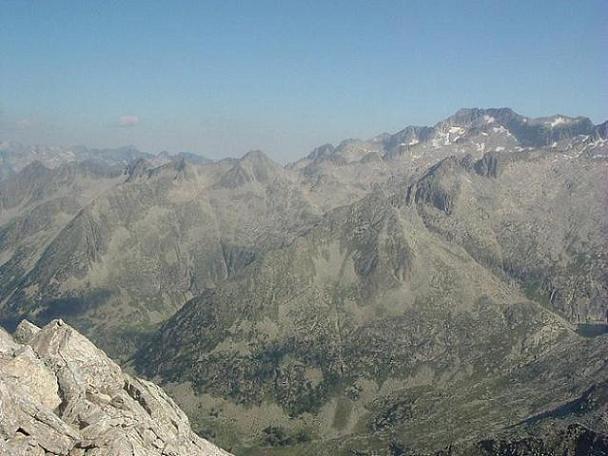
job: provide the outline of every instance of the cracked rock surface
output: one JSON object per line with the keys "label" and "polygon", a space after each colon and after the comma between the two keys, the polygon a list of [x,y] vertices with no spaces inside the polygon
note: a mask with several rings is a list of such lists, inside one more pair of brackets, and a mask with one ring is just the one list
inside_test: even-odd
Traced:
{"label": "cracked rock surface", "polygon": [[25,321],[20,324],[13,337],[0,327],[0,456],[41,456],[45,455],[94,456],[219,456],[229,454],[198,436],[192,431],[187,417],[161,389],[153,383],[129,376],[86,338],[61,320],[54,320],[41,329]]}

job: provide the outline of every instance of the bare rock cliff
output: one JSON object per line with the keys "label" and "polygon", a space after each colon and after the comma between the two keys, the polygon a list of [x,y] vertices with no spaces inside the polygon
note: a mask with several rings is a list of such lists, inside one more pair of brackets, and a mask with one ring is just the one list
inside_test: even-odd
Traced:
{"label": "bare rock cliff", "polygon": [[87,339],[61,320],[54,320],[41,329],[26,321],[21,322],[13,337],[0,328],[0,456],[41,456],[45,455],[94,456],[219,456],[229,454],[196,435],[191,429],[188,418],[162,390],[153,383],[129,376]]}

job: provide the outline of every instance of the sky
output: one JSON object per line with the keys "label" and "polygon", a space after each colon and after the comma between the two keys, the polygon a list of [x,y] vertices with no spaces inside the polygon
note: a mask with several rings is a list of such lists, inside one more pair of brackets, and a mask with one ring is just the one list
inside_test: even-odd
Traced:
{"label": "sky", "polygon": [[314,146],[347,138],[369,138],[380,133],[397,131],[408,125],[431,125],[464,107],[509,107],[526,116],[585,115],[597,123],[608,119],[608,4],[605,0],[497,1],[281,0],[219,1],[0,0],[0,142],[8,140],[27,144],[82,145],[93,147],[135,146],[148,152],[189,151],[213,158],[240,156],[251,149],[262,149],[278,161],[287,162],[307,154]]}

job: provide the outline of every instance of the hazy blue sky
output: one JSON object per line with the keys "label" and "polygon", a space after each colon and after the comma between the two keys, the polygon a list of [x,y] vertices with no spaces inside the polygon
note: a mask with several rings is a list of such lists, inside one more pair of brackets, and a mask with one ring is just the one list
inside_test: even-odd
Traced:
{"label": "hazy blue sky", "polygon": [[608,119],[608,1],[558,1],[372,1],[288,1],[188,1],[0,0],[0,140],[16,140],[27,143],[76,144],[110,147],[131,143],[147,151],[189,150],[213,157],[238,156],[252,148],[262,148],[281,162],[303,155],[316,145],[349,137],[370,137],[383,131],[395,131],[409,124],[432,124],[462,107],[510,107],[523,114],[534,116],[557,113],[590,116],[595,123]]}

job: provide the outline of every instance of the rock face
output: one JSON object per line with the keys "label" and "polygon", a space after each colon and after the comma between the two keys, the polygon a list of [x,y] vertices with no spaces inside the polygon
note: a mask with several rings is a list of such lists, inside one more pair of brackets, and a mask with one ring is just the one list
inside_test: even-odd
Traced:
{"label": "rock face", "polygon": [[15,334],[16,341],[0,328],[0,456],[48,455],[85,456],[219,456],[228,454],[192,432],[187,417],[159,387],[150,382],[129,376],[87,339],[61,320],[54,320],[41,329],[25,321],[20,324]]}

